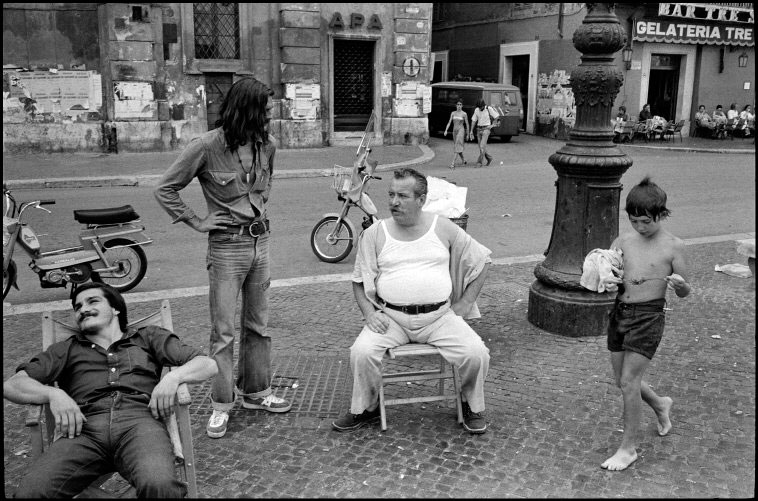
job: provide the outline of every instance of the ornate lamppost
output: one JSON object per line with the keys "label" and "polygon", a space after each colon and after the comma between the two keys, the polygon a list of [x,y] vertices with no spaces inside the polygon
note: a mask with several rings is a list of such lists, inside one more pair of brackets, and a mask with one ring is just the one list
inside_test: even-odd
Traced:
{"label": "ornate lamppost", "polygon": [[623,76],[614,63],[614,54],[626,46],[627,34],[615,14],[614,4],[587,3],[587,16],[573,35],[573,44],[582,54],[580,65],[571,73],[571,84],[574,94],[577,112],[575,125],[565,146],[549,157],[549,161],[558,173],[556,206],[551,237],[545,260],[536,266],[534,273],[537,279],[530,288],[528,318],[531,323],[549,332],[573,337],[604,334],[607,325],[609,312],[615,297],[586,290],[579,283],[585,256],[594,248],[607,248],[618,234],[619,204],[622,174],[632,165],[632,160],[612,142],[614,134],[610,122],[614,101],[623,82]]}

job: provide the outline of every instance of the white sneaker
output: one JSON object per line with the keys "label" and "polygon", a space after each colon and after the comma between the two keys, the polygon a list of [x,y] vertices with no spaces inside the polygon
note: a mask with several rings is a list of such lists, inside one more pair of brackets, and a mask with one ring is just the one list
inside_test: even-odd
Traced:
{"label": "white sneaker", "polygon": [[291,408],[291,403],[283,399],[276,396],[272,393],[265,397],[254,398],[243,396],[242,402],[242,406],[247,409],[252,409],[265,410],[270,412],[279,413],[288,412]]}
{"label": "white sneaker", "polygon": [[229,416],[228,412],[214,410],[212,415],[209,420],[206,428],[207,434],[210,438],[220,438],[224,436],[227,430],[227,427]]}

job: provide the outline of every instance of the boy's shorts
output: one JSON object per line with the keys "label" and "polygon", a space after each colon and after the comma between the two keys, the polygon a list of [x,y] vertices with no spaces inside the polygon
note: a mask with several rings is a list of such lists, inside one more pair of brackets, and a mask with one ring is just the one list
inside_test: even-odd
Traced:
{"label": "boy's shorts", "polygon": [[609,322],[607,342],[608,349],[613,352],[626,351],[633,351],[651,359],[656,351],[663,335],[665,320],[664,308],[665,298],[639,303],[624,303],[617,300],[609,317]]}

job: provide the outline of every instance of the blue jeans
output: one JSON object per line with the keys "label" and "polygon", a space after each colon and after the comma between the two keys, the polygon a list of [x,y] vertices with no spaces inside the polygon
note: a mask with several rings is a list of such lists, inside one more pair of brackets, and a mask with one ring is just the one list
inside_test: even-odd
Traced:
{"label": "blue jeans", "polygon": [[219,370],[213,381],[211,397],[213,410],[230,411],[234,404],[233,360],[235,328],[235,314],[238,296],[242,292],[240,346],[236,386],[241,394],[251,397],[262,397],[271,394],[271,338],[266,334],[270,282],[269,251],[269,233],[256,237],[218,232],[214,232],[209,237],[207,261],[211,323],[210,356],[216,360]]}
{"label": "blue jeans", "polygon": [[59,438],[32,465],[28,473],[21,481],[15,496],[19,498],[70,498],[82,491],[100,476],[108,472],[117,471],[136,489],[138,497],[157,498],[181,498],[187,495],[186,486],[177,479],[171,443],[165,424],[153,418],[147,406],[149,398],[143,395],[135,396],[116,392],[82,408],[87,420],[80,435],[74,438]]}

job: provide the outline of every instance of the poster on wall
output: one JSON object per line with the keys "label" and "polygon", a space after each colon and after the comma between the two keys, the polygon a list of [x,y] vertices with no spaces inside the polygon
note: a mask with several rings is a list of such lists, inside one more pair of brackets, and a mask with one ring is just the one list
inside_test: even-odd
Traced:
{"label": "poster on wall", "polygon": [[570,75],[564,70],[555,70],[551,75],[540,74],[538,80],[537,118],[541,123],[549,123],[558,118],[562,119],[567,126],[573,127],[576,115],[576,110],[574,96],[570,84]]}
{"label": "poster on wall", "polygon": [[31,118],[42,117],[47,121],[76,120],[83,116],[101,112],[102,98],[101,75],[93,71],[71,71],[57,70],[24,72],[13,69],[3,69],[4,103],[4,118],[17,112],[25,114]]}
{"label": "poster on wall", "polygon": [[157,102],[155,102],[151,83],[146,82],[114,82],[114,110],[116,119],[139,118],[152,118],[157,117]]}

